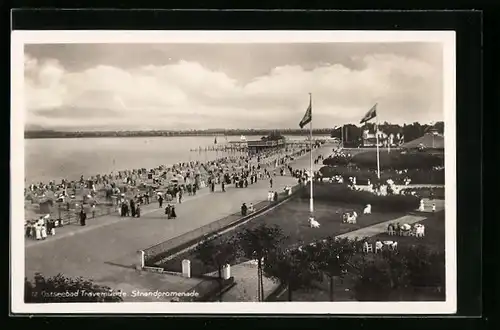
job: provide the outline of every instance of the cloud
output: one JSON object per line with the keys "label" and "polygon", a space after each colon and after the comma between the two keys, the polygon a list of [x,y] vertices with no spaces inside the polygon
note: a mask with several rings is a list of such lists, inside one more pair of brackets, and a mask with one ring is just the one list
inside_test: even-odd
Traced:
{"label": "cloud", "polygon": [[357,122],[374,103],[378,101],[380,120],[394,122],[442,120],[442,73],[440,68],[431,62],[399,54],[375,53],[349,56],[349,61],[358,65],[349,66],[344,63],[331,63],[326,61],[305,65],[294,64],[277,66],[250,79],[238,79],[220,69],[214,69],[193,60],[182,60],[170,61],[165,64],[149,64],[124,67],[98,63],[78,70],[66,67],[54,58],[36,58],[27,53],[24,62],[25,89],[27,125],[56,129],[62,127],[86,129],[175,129],[275,127],[279,128],[296,127],[308,103],[308,92],[313,93],[313,114],[315,127],[331,127],[340,123]]}

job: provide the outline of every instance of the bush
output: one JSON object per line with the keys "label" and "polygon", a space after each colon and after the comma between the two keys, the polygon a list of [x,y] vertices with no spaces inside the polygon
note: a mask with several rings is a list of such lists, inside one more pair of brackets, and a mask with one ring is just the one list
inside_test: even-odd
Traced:
{"label": "bush", "polygon": [[25,279],[25,303],[56,303],[79,302],[119,302],[123,300],[121,291],[115,291],[108,287],[95,284],[90,280],[86,280],[80,277],[76,278],[70,278],[60,274],[46,279],[41,273],[36,273],[33,283]]}
{"label": "bush", "polygon": [[354,285],[353,287],[356,299],[360,301],[416,300],[422,295],[428,298],[434,298],[444,299],[445,275],[445,259],[443,251],[437,252],[432,251],[426,246],[410,247],[401,248],[396,251],[387,251],[359,259],[355,267]]}
{"label": "bush", "polygon": [[[411,179],[411,184],[444,184],[445,178],[445,174],[444,170],[437,170],[431,169],[427,170],[413,169],[408,171],[405,173],[399,174],[393,170],[381,170],[381,182],[386,182],[387,179],[392,179],[397,184],[404,184],[404,179],[408,177]],[[360,185],[366,185],[369,179],[371,183],[378,183],[377,172],[376,170],[365,169],[361,169],[353,167],[346,167],[324,166],[319,170],[324,177],[329,178],[337,175],[341,175],[345,181],[351,176],[356,177],[356,183]]]}
{"label": "bush", "polygon": [[[325,183],[318,183],[313,186],[314,190],[313,194],[315,199],[330,202],[339,202],[351,204],[359,204],[364,205],[369,204],[378,210],[395,212],[402,211],[411,211],[418,208],[420,201],[419,197],[408,195],[398,195],[378,196],[366,191],[351,190],[345,185]],[[302,192],[302,196],[309,198],[309,189]]]}
{"label": "bush", "polygon": [[[390,153],[381,150],[380,155],[380,168],[383,169],[431,169],[435,167],[443,165],[443,158],[438,155],[422,152],[415,152],[403,153],[400,151],[394,151]],[[351,160],[352,163],[361,168],[370,168],[372,169],[377,167],[377,155],[376,151],[367,151],[354,155]]]}

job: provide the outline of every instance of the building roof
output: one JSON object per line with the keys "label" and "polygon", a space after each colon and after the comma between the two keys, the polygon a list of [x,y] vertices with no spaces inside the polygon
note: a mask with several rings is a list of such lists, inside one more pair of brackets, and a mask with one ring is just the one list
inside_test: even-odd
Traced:
{"label": "building roof", "polygon": [[406,143],[401,146],[403,148],[418,148],[422,144],[425,148],[444,149],[444,136],[439,134],[427,133],[420,137],[412,141]]}

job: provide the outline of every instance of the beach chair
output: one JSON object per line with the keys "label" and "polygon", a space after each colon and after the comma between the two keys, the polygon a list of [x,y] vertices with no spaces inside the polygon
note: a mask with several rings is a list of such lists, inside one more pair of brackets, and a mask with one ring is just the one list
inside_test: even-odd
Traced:
{"label": "beach chair", "polygon": [[415,228],[415,236],[418,237],[424,237],[425,235],[425,227],[422,225],[420,225]]}
{"label": "beach chair", "polygon": [[388,234],[391,236],[397,235],[396,234],[396,232],[394,228],[392,227],[391,226],[388,230]]}
{"label": "beach chair", "polygon": [[375,253],[381,252],[383,247],[383,243],[381,241],[377,241],[375,244]]}
{"label": "beach chair", "polygon": [[363,252],[369,253],[367,252],[373,252],[373,245],[367,242],[364,242],[363,245]]}
{"label": "beach chair", "polygon": [[309,221],[310,228],[318,228],[320,227],[320,223],[315,220],[314,218],[310,218]]}

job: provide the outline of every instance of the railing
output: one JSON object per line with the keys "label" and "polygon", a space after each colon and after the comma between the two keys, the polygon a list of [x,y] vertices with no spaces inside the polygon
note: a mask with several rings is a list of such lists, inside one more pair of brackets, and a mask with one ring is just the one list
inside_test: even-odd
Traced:
{"label": "railing", "polygon": [[143,250],[141,264],[150,267],[154,267],[157,263],[178,252],[195,244],[200,241],[205,237],[209,237],[221,231],[260,214],[272,206],[285,200],[298,193],[305,185],[297,185],[292,188],[292,195],[287,194],[289,193],[283,192],[278,195],[278,202],[273,202],[265,201],[258,203],[254,206],[255,212],[243,216],[238,212],[225,217],[219,220],[206,225],[179,236],[152,246]]}
{"label": "railing", "polygon": [[[68,210],[67,208],[63,207],[59,207],[54,210],[51,213],[55,218],[61,221],[65,225],[70,224],[74,224],[79,223],[80,219],[79,217],[80,209],[72,208]],[[112,214],[118,214],[117,209],[116,211],[116,206],[110,205],[106,205],[104,206],[96,207],[95,211],[89,210],[91,211],[86,211],[87,215],[87,219],[91,219]]]}

